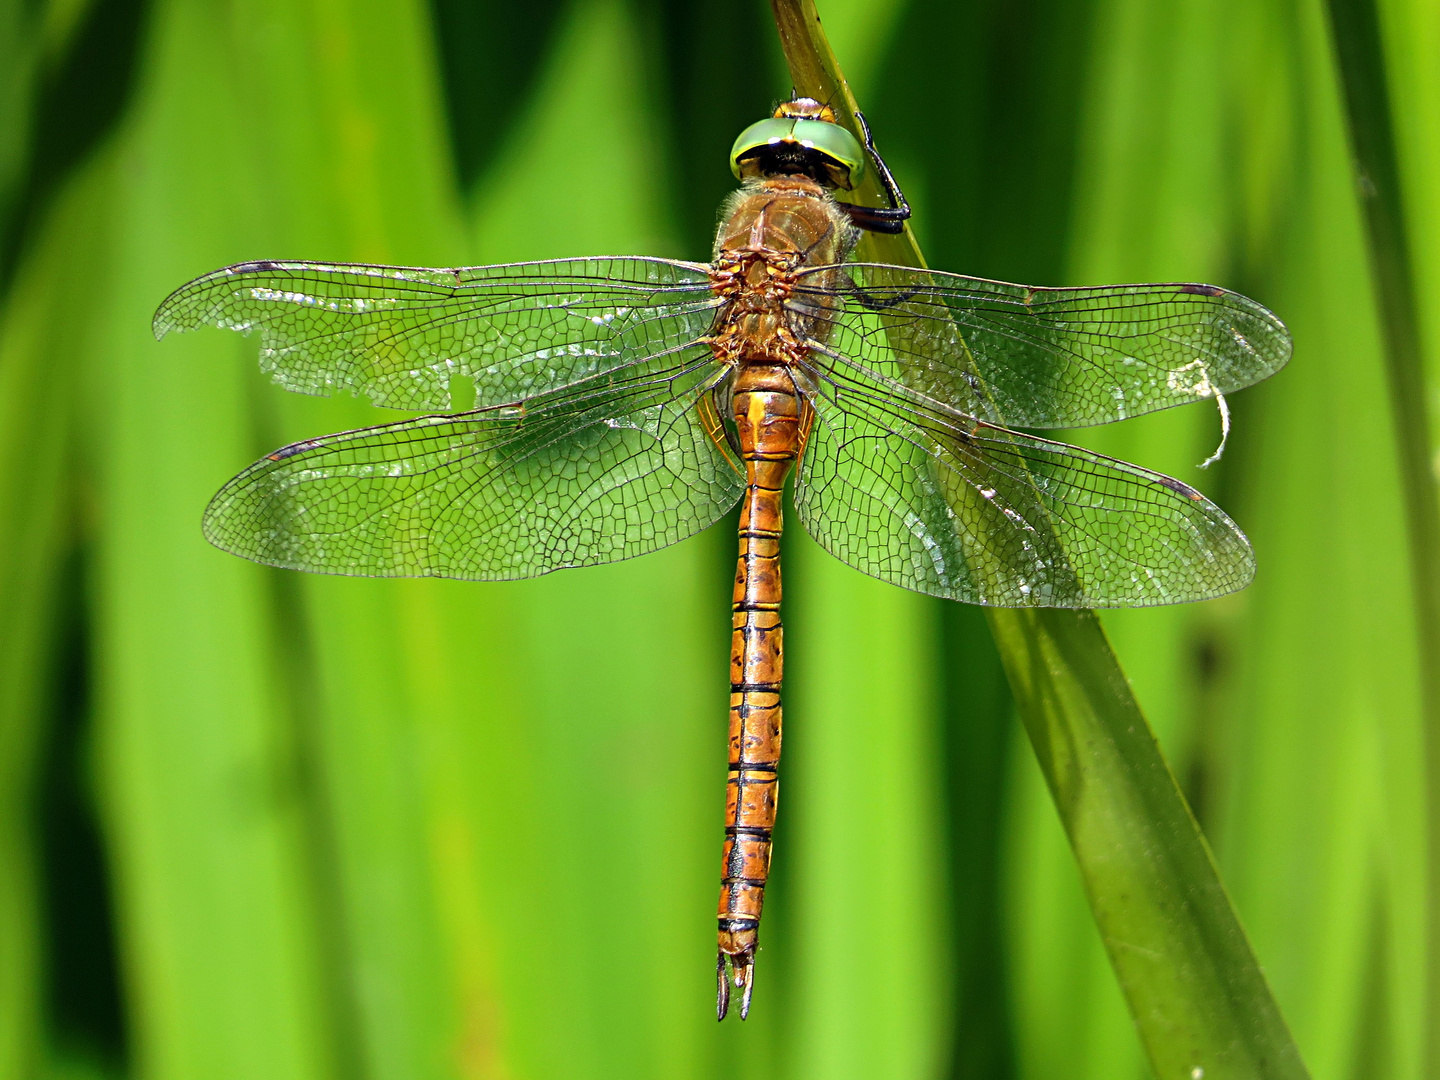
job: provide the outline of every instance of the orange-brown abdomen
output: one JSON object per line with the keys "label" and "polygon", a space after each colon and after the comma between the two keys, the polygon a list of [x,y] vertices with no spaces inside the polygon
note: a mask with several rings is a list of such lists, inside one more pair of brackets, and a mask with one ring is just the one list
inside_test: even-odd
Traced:
{"label": "orange-brown abdomen", "polygon": [[786,477],[802,450],[813,415],[799,388],[809,382],[798,372],[822,323],[793,300],[796,273],[807,267],[840,263],[853,245],[854,228],[820,185],[803,178],[785,177],[749,184],[733,198],[717,239],[714,288],[724,301],[710,340],[718,358],[733,367],[730,385],[734,424],[747,482],[739,530],[739,552],[733,600],[729,758],[722,879],[718,911],[719,977],[718,1013],[722,1019],[728,1008],[730,981],[743,989],[742,1018],[748,1009],[776,813],[782,725],[783,629],[780,618],[782,497]]}

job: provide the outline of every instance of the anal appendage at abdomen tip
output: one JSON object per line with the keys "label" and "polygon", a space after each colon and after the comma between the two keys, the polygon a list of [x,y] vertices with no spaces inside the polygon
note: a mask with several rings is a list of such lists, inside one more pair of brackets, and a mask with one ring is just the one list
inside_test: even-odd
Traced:
{"label": "anal appendage at abdomen tip", "polygon": [[754,973],[754,953],[753,949],[735,955],[722,951],[718,953],[717,970],[717,1020],[724,1020],[729,1010],[732,986],[742,991],[740,1006],[740,1016],[742,1020],[747,1018],[752,996]]}

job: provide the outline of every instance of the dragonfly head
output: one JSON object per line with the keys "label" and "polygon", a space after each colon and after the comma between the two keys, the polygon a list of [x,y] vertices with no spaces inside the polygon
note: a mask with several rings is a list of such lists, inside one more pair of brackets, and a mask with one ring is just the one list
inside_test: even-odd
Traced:
{"label": "dragonfly head", "polygon": [[839,125],[831,108],[813,99],[801,97],[782,103],[772,117],[753,124],[742,132],[731,150],[731,171],[740,179],[790,174],[806,174],[825,187],[851,190],[858,184],[864,172],[865,156],[859,141],[847,130]]}

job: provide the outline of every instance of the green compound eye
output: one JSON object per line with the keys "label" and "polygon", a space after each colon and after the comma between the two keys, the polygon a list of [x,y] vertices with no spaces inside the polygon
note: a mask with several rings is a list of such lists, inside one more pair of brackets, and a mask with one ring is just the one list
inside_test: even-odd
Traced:
{"label": "green compound eye", "polygon": [[731,153],[731,169],[737,178],[742,177],[742,161],[775,144],[792,143],[814,151],[824,159],[829,173],[839,187],[852,190],[861,180],[864,170],[864,151],[853,135],[843,127],[826,121],[803,118],[775,117],[760,121],[747,127],[736,140]]}

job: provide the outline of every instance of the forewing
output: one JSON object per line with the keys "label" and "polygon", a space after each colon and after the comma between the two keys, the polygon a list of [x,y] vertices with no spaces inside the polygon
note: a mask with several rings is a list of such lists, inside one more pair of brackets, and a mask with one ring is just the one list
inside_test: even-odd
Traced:
{"label": "forewing", "polygon": [[994,606],[1084,608],[1146,606],[1203,599],[1238,590],[1254,576],[1253,554],[1245,537],[1219,508],[1180,481],[1079,448],[995,427],[940,407],[917,395],[877,386],[839,357],[831,357],[808,395],[817,414],[801,463],[793,501],[802,524],[823,547],[852,567],[880,579],[929,595]]}
{"label": "forewing", "polygon": [[292,444],[262,459],[224,486],[205,512],[204,533],[218,547],[256,561],[292,569],[358,576],[429,576],[474,579],[523,579],[559,569],[613,562],[659,549],[704,529],[732,507],[744,489],[740,471],[707,434],[696,407],[716,373],[709,357],[687,367],[601,376],[523,404],[405,421]]}
{"label": "forewing", "polygon": [[[1150,284],[1058,289],[1034,288],[927,270],[880,264],[848,264],[838,279],[842,288],[830,300],[828,344],[878,378],[891,380],[958,411],[1009,426],[1036,428],[1079,427],[1106,423],[1239,390],[1276,373],[1288,360],[1292,349],[1289,332],[1271,312],[1248,298],[1210,285]],[[797,302],[812,307],[825,298],[826,267],[802,275]]]}
{"label": "forewing", "polygon": [[192,281],[167,298],[154,316],[155,336],[207,325],[261,334],[261,366],[285,389],[315,395],[351,393],[383,406],[414,411],[451,408],[450,378],[457,374],[474,379],[477,408],[530,398],[685,347],[709,331],[715,302],[704,266],[668,260],[612,257],[437,270],[381,266],[288,262],[251,262],[228,267]]}

